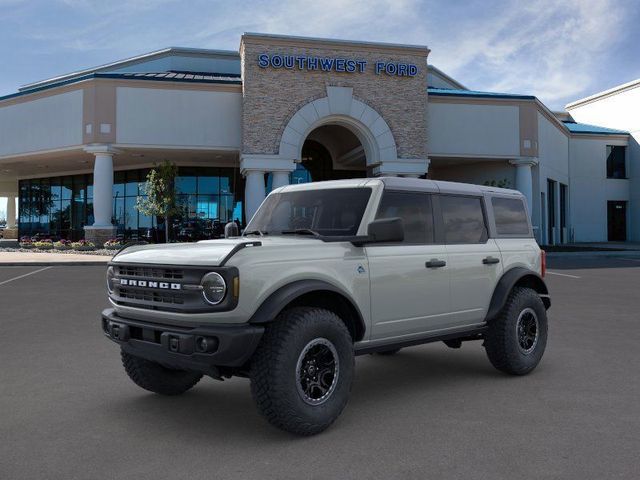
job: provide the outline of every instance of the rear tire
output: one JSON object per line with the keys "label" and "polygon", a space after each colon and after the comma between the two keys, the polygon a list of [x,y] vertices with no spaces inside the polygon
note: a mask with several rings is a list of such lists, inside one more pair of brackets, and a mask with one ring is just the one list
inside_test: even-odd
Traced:
{"label": "rear tire", "polygon": [[354,353],[352,339],[343,321],[334,313],[320,308],[296,307],[281,313],[274,322],[268,325],[261,341],[251,361],[251,391],[260,413],[273,425],[283,430],[300,435],[312,435],[323,431],[334,422],[346,406],[351,388],[354,370]]}
{"label": "rear tire", "polygon": [[147,360],[127,353],[121,349],[121,354],[122,362],[126,372],[133,382],[143,389],[156,393],[169,396],[182,394],[197,384],[203,375],[196,372],[169,369],[158,363]]}
{"label": "rear tire", "polygon": [[524,375],[530,372],[538,365],[546,348],[548,329],[546,311],[544,305],[537,292],[529,288],[516,287],[512,290],[502,311],[489,325],[485,341],[485,347],[488,358],[495,368],[506,373],[514,375]]}

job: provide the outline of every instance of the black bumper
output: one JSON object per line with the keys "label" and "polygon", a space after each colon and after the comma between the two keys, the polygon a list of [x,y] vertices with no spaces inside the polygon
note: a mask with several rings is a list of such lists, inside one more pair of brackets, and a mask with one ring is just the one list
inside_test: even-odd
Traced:
{"label": "black bumper", "polygon": [[123,318],[118,316],[113,308],[102,311],[102,329],[106,336],[118,344],[128,353],[178,369],[198,371],[209,374],[216,373],[216,367],[240,367],[246,364],[256,349],[264,331],[264,327],[248,324],[230,324],[192,327],[172,326]]}

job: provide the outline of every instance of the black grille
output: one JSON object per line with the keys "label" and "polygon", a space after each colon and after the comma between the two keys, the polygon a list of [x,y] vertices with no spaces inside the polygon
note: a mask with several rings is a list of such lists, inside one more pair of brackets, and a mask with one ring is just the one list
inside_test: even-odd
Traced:
{"label": "black grille", "polygon": [[139,277],[162,280],[176,280],[184,278],[184,270],[182,269],[163,268],[139,266],[119,266],[116,273],[118,276],[131,277]]}
{"label": "black grille", "polygon": [[119,287],[119,295],[122,299],[133,300],[138,300],[146,302],[151,302],[155,304],[161,304],[180,305],[184,304],[184,299],[182,294],[144,289],[131,289],[123,287]]}

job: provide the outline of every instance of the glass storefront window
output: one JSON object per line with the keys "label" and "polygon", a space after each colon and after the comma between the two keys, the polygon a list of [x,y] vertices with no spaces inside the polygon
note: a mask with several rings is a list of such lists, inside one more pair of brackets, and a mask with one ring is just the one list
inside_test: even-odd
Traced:
{"label": "glass storefront window", "polygon": [[[62,238],[76,240],[84,236],[84,226],[93,224],[93,176],[88,174],[21,181],[19,185],[19,228],[21,237],[39,234],[55,239]],[[179,239],[181,231],[189,233],[183,240],[195,240],[205,238],[217,238],[223,235],[224,225],[227,221],[236,220],[243,224],[243,212],[244,180],[235,168],[189,168],[179,168],[179,175],[176,181],[183,213],[172,219],[171,240]],[[113,222],[119,236],[126,238],[140,238],[151,241],[163,241],[163,224],[158,225],[158,219],[144,215],[136,210],[137,196],[141,194],[149,169],[115,172],[112,204]]]}

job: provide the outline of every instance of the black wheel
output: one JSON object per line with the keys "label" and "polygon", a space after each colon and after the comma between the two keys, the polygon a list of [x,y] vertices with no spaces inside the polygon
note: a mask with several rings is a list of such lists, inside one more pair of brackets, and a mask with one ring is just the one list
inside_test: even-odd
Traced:
{"label": "black wheel", "polygon": [[270,423],[283,430],[300,435],[312,435],[323,431],[335,421],[346,405],[351,387],[354,370],[354,355],[352,339],[342,320],[332,312],[320,308],[298,307],[281,313],[273,323],[269,324],[259,346],[252,359],[250,372],[251,390],[259,411]]}
{"label": "black wheel", "polygon": [[533,289],[516,287],[514,288],[498,318],[491,322],[486,335],[485,346],[488,357],[494,367],[501,371],[515,375],[523,375],[532,371],[539,363],[545,350],[548,330],[546,312],[544,305],[538,294]]}
{"label": "black wheel", "polygon": [[375,352],[379,355],[388,356],[397,354],[401,349],[402,348],[395,348],[391,349],[377,352]]}
{"label": "black wheel", "polygon": [[164,395],[177,395],[185,392],[197,384],[202,377],[201,373],[170,369],[159,364],[127,353],[121,349],[122,362],[126,372],[133,382],[142,388],[152,392]]}

